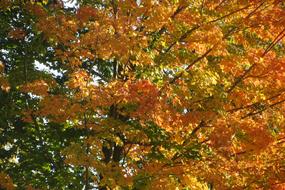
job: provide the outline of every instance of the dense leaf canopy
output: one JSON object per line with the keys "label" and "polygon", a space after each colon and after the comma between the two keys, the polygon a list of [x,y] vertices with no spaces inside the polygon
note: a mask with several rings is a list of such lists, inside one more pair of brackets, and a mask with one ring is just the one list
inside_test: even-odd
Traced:
{"label": "dense leaf canopy", "polygon": [[281,189],[285,187],[285,80],[285,3],[281,0],[80,0],[73,2],[62,2],[58,0],[36,1],[2,0],[0,8],[0,189],[79,189],[120,190],[168,189],[195,190],[218,189]]}

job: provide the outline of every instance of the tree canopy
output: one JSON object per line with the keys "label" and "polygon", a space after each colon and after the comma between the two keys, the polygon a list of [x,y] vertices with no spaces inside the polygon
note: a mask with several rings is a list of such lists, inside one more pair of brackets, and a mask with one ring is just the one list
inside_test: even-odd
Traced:
{"label": "tree canopy", "polygon": [[285,3],[281,0],[80,0],[73,2],[54,0],[36,1],[1,0],[0,8],[0,189],[75,189],[124,190],[167,189],[171,190],[242,189],[283,189],[285,185],[285,56]]}

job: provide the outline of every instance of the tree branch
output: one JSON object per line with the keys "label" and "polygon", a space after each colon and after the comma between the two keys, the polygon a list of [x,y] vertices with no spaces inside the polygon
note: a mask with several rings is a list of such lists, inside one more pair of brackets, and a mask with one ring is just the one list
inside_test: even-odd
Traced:
{"label": "tree branch", "polygon": [[284,101],[285,103],[285,99],[282,100],[277,102],[270,105],[266,108],[264,108],[256,112],[252,112],[242,117],[241,119],[245,119],[245,118],[253,116],[261,113],[269,108],[271,108],[275,106],[283,103]]}

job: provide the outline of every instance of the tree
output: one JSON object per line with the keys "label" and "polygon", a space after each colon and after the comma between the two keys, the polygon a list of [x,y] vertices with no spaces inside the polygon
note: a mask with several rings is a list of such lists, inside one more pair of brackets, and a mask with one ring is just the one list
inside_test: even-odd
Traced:
{"label": "tree", "polygon": [[[39,32],[35,31],[33,27],[36,18],[29,12],[31,11],[16,2],[6,7],[1,7],[0,18],[0,22],[2,27],[0,35],[1,36],[0,45],[1,49],[0,56],[0,84],[1,88],[0,95],[0,124],[1,128],[0,132],[1,136],[0,143],[0,187],[6,189],[12,189],[11,183],[12,179],[20,190],[31,185],[36,188],[43,188],[56,189],[61,186],[75,189],[79,189],[83,186],[81,181],[83,170],[79,168],[75,169],[64,164],[64,157],[59,153],[62,149],[70,144],[70,140],[75,140],[79,138],[81,132],[64,126],[58,123],[47,123],[41,118],[33,117],[32,122],[25,122],[23,115],[25,109],[38,107],[39,98],[30,94],[25,94],[20,90],[22,85],[26,84],[35,80],[43,79],[47,81],[53,79],[50,74],[40,71],[36,67],[35,60],[47,65],[54,62],[54,57],[51,47]],[[58,85],[64,81],[63,77],[57,76]],[[10,178],[6,177],[9,173]],[[6,180],[8,185],[5,186]],[[53,69],[58,69],[54,66]]]}
{"label": "tree", "polygon": [[[60,179],[59,188],[112,189],[235,189],[282,188],[284,181],[284,104],[284,35],[285,8],[282,0],[245,0],[241,1],[227,0],[173,0],[165,1],[147,0],[137,1],[131,0],[89,1],[82,0],[73,8],[65,9],[64,4],[56,1],[43,3],[25,3],[17,9],[28,13],[34,18],[32,26],[27,27],[43,40],[41,44],[48,53],[34,59],[61,73],[61,77],[32,74],[32,79],[24,81],[15,89],[15,93],[29,98],[28,106],[21,106],[19,121],[34,130],[39,124],[42,133],[53,135],[41,141],[52,147],[64,139],[68,145],[58,146],[56,152],[60,158],[64,158],[64,167],[73,168],[68,174],[82,177],[77,187],[66,187],[70,179]],[[7,34],[16,41],[23,35],[23,29],[16,28]],[[12,87],[18,76],[17,71],[10,71],[7,78]],[[1,82],[2,91],[7,91],[8,82]],[[62,131],[68,130],[75,131],[72,138]],[[8,4],[2,9],[6,12],[14,5]],[[33,137],[33,131],[27,131],[26,137]],[[32,180],[30,185],[41,186]],[[8,165],[6,170],[13,178]],[[14,184],[20,184],[16,176]],[[28,154],[26,159],[36,156]],[[53,133],[54,127],[60,130]],[[52,154],[52,160],[58,158]],[[59,133],[58,139],[53,136]],[[29,43],[28,47],[36,47]],[[11,117],[16,116],[13,111]]]}

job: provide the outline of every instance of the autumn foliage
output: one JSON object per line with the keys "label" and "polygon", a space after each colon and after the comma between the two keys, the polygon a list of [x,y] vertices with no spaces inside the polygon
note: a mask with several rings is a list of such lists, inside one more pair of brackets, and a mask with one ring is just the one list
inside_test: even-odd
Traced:
{"label": "autumn foliage", "polygon": [[[1,160],[0,187],[6,189],[28,188],[47,189],[141,189],[218,189],[284,189],[285,177],[285,119],[284,115],[285,111],[285,3],[281,0],[114,0],[101,1],[91,0],[76,1],[73,7],[67,8],[66,3],[57,1],[46,2],[5,0],[0,10],[3,18],[10,16],[14,21],[3,19],[7,26],[1,33],[3,47],[1,51],[0,75],[1,99],[5,97],[14,103],[4,106],[0,129],[7,140],[1,142],[3,151],[15,146],[19,147],[17,151]],[[37,151],[29,154],[29,149],[20,147],[32,147],[31,138],[21,142],[21,133],[17,136],[13,136],[13,130],[24,130],[27,137],[35,138],[35,142],[40,142],[39,149],[44,147],[50,158],[45,160],[45,164],[39,162],[47,173],[37,171],[47,183],[39,183],[36,174],[33,178],[18,176],[13,172],[12,165],[16,165],[21,172],[22,163],[37,156]],[[60,183],[56,184],[49,183],[61,166],[59,176],[67,174],[71,178],[56,178]],[[37,62],[49,68],[45,70],[36,69]],[[15,61],[17,56],[28,60],[23,63]],[[9,44],[17,44],[17,51]],[[17,160],[19,154],[28,155]],[[23,176],[28,176],[30,172],[23,172]],[[36,172],[36,168],[25,171]]]}

